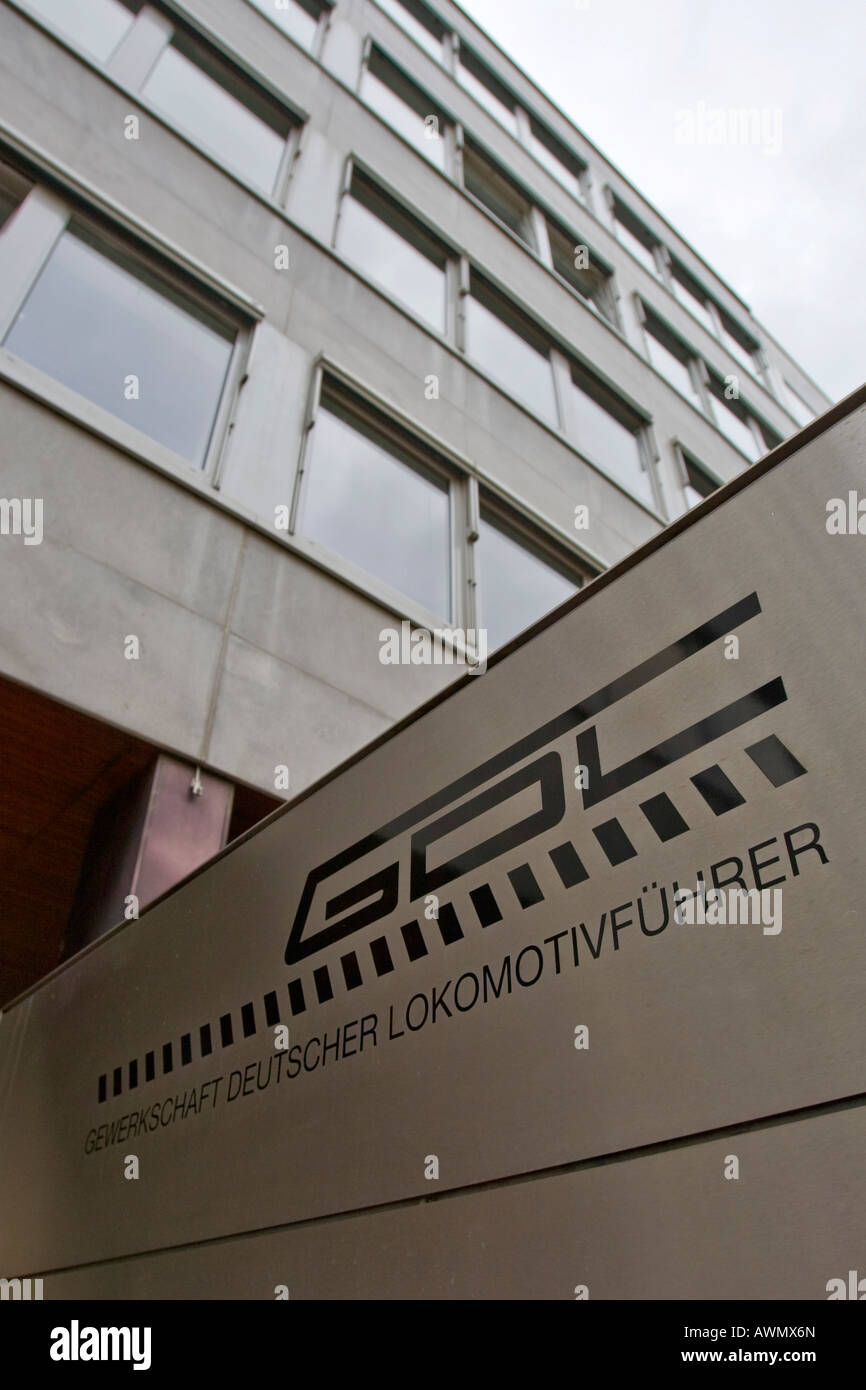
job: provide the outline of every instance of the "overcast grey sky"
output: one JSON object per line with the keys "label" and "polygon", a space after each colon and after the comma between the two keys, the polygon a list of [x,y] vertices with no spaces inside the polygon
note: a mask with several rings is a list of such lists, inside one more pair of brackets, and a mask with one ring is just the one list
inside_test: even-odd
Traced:
{"label": "overcast grey sky", "polygon": [[[459,0],[465,10],[535,80],[736,291],[773,336],[834,399],[866,381],[866,339],[862,326],[866,207],[866,6],[857,0],[550,0]],[[760,144],[683,143],[685,111],[697,112],[750,107],[766,113],[766,139]]]}

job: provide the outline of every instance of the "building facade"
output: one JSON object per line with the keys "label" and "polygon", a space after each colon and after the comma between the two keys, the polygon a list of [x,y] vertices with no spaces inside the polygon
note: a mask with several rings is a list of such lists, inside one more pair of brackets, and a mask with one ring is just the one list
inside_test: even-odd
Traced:
{"label": "building facade", "polygon": [[[284,799],[305,788],[583,585],[826,408],[827,398],[676,231],[455,4],[393,0],[6,0],[0,6],[0,392],[3,420],[0,460],[0,698],[6,754],[0,776],[5,905],[0,947],[0,1002],[8,1001],[77,948],[139,910]],[[444,632],[435,661],[412,635]]]}

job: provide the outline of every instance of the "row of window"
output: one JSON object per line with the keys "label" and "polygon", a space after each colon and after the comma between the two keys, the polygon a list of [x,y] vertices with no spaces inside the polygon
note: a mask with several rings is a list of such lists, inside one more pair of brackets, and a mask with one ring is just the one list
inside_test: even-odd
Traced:
{"label": "row of window", "polygon": [[[458,40],[420,0],[376,0],[379,5],[436,58],[451,67],[460,82],[575,196],[586,202],[588,174],[587,164],[544,126],[462,40]],[[766,372],[760,343],[717,302],[689,270],[617,196],[609,191],[609,205],[613,228],[619,240],[722,344],[747,371],[772,389],[773,383]],[[526,194],[515,197],[513,189],[493,211],[533,246]],[[418,145],[417,137],[392,98],[398,90],[394,79],[381,73],[382,58],[378,58],[380,86],[390,89],[382,104],[391,104],[381,113]],[[814,418],[814,412],[786,379],[782,403],[802,427]],[[411,97],[406,86],[402,100],[424,117],[436,108],[415,89]],[[444,161],[444,145],[419,144],[428,156]],[[464,176],[465,185],[471,189],[470,176]]]}
{"label": "row of window", "polygon": [[355,166],[338,216],[337,248],[370,278],[436,330],[451,335],[468,355],[513,398],[525,404],[547,423],[571,436],[582,452],[650,506],[658,506],[650,474],[644,418],[551,341],[543,331],[486,279],[481,270],[462,258],[383,192],[365,171]]}
{"label": "row of window", "polygon": [[[184,132],[264,191],[279,197],[284,186],[297,133],[297,116],[182,25],[164,17],[164,43],[139,86],[143,96]],[[533,198],[442,113],[381,50],[372,45],[364,66],[360,94],[428,158],[445,168],[448,148],[453,147],[455,171],[460,172],[464,188],[557,272],[599,314],[617,326],[617,312],[611,269],[593,252],[579,259],[574,251],[583,241],[534,204]],[[754,376],[759,346],[618,198],[611,197],[615,233],[636,255]],[[29,8],[100,60],[107,62],[127,35],[144,0],[26,0]],[[467,83],[483,89],[499,108],[519,113],[518,126],[563,170],[573,158],[563,148],[552,154],[554,138],[519,107],[502,85],[473,55],[461,52],[461,70]],[[249,0],[296,39],[311,48],[321,22],[325,0]],[[446,32],[439,21],[414,0],[390,0],[383,6],[415,34],[435,35],[441,57]],[[719,421],[730,438],[752,458],[749,436],[754,433],[735,408]],[[787,381],[785,406],[801,426],[815,415]],[[432,320],[436,328],[445,329],[438,310]]]}
{"label": "row of window", "polygon": [[438,17],[417,0],[377,0],[378,4],[435,58],[451,70],[465,89],[530,150],[536,159],[576,197],[585,198],[586,164],[557,137],[535,114],[528,111],[508,88],[465,43],[450,32]]}
{"label": "row of window", "polygon": [[710,366],[642,301],[637,301],[643,322],[645,347],[648,359],[654,367],[675,389],[712,420],[734,445],[753,462],[781,441],[780,435],[753,412],[739,396],[738,385],[734,380],[726,381]]}
{"label": "row of window", "polygon": [[[311,429],[307,430],[301,490],[292,507],[299,533],[418,605],[441,623],[487,627],[489,644],[498,646],[568,596],[585,577],[572,560],[494,498],[478,492],[476,481],[414,439],[408,431],[325,373]],[[36,265],[2,342],[6,350],[194,464],[206,466],[219,448],[219,424],[231,402],[239,355],[251,324],[225,305],[180,283],[167,267],[116,238],[111,226],[71,205],[62,211],[55,196],[39,205],[40,189],[9,165],[0,165],[0,257],[10,216],[30,196],[43,224],[44,252],[32,251]],[[471,514],[479,520],[470,530],[465,519]]]}

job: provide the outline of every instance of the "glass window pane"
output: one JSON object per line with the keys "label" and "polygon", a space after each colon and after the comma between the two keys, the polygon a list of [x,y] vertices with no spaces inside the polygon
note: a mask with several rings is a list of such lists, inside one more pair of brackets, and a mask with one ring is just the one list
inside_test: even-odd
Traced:
{"label": "glass window pane", "polygon": [[594,257],[589,253],[589,266],[579,268],[575,265],[576,249],[581,244],[576,237],[568,238],[555,224],[547,223],[554,270],[574,287],[584,300],[610,322],[616,323],[614,303],[610,287],[610,275],[592,262]]}
{"label": "glass window pane", "polygon": [[558,423],[551,361],[529,343],[509,325],[473,296],[465,297],[467,352],[473,358],[511,393],[554,426]]}
{"label": "glass window pane", "polygon": [[253,4],[261,11],[276,22],[288,35],[310,50],[313,45],[318,25],[317,19],[309,13],[295,0],[252,0]]}
{"label": "glass window pane", "polygon": [[505,104],[492,90],[461,62],[458,65],[458,78],[461,84],[499,121],[513,134],[516,130],[516,115],[513,107]]}
{"label": "glass window pane", "polygon": [[443,53],[441,36],[427,28],[415,15],[409,12],[399,0],[377,0],[378,4],[420,44],[432,56],[441,62]]}
{"label": "glass window pane", "polygon": [[254,184],[268,192],[272,192],[285,147],[285,139],[233,95],[174,47],[167,47],[162,53],[143,88],[143,93],[183,130]]}
{"label": "glass window pane", "polygon": [[745,346],[725,327],[723,322],[721,334],[723,344],[732,355],[753,375],[756,371],[756,363],[752,352]]}
{"label": "glass window pane", "polygon": [[437,117],[436,126],[425,121],[425,114],[434,116],[433,112],[421,114],[405,101],[374,73],[367,69],[364,74],[361,91],[362,98],[387,121],[390,126],[410,142],[424,155],[441,169],[445,163],[445,145],[441,123]]}
{"label": "glass window pane", "polygon": [[647,330],[646,337],[647,353],[652,366],[677,390],[699,408],[703,409],[700,396],[694,385],[687,363],[683,361],[675,354],[658,338]]}
{"label": "glass window pane", "polygon": [[683,306],[693,314],[707,329],[713,336],[717,336],[715,322],[705,300],[697,297],[695,293],[674,275],[672,281],[675,296]]}
{"label": "glass window pane", "polygon": [[482,518],[477,545],[481,599],[481,626],[487,630],[488,650],[501,646],[575,593],[579,586],[554,569],[498,526]]}
{"label": "glass window pane", "polygon": [[650,477],[643,467],[638,437],[573,380],[571,395],[576,421],[576,440],[581,451],[622,483],[626,489],[654,507],[655,503]]}
{"label": "glass window pane", "polygon": [[119,0],[26,0],[27,8],[62,35],[71,39],[102,63],[107,60],[132,24],[134,16]]}
{"label": "glass window pane", "polygon": [[311,433],[311,457],[307,475],[302,518],[303,534],[340,554],[422,605],[428,611],[450,621],[450,502],[447,482],[426,475],[402,462],[383,446],[327,409],[321,409]]}
{"label": "glass window pane", "polygon": [[621,222],[617,219],[615,226],[617,238],[654,276],[659,277],[659,272],[651,249],[647,246]]}
{"label": "glass window pane", "polygon": [[337,247],[373,280],[410,308],[438,331],[444,332],[446,327],[445,271],[390,226],[353,197],[347,196],[341,207]]}
{"label": "glass window pane", "polygon": [[535,240],[532,229],[531,206],[527,198],[489,163],[472,148],[467,147],[464,152],[464,186],[496,216],[510,228],[528,245],[534,248]]}
{"label": "glass window pane", "polygon": [[573,170],[561,161],[545,142],[538,138],[534,131],[531,131],[529,143],[531,151],[537,160],[561,183],[574,195],[582,198],[582,190],[579,178]]}
{"label": "glass window pane", "polygon": [[764,452],[759,446],[752,431],[746,422],[730,409],[724,401],[717,398],[712,401],[717,425],[734,445],[754,461]]}
{"label": "glass window pane", "polygon": [[[62,235],[6,338],[6,347],[76,391],[196,464],[203,463],[232,351],[231,338],[99,252],[70,231]],[[138,399],[126,399],[126,377],[138,378]]]}
{"label": "glass window pane", "polygon": [[814,412],[798,394],[790,384],[784,380],[788,408],[790,413],[801,427],[807,426],[816,416]]}
{"label": "glass window pane", "polygon": [[684,491],[689,508],[694,506],[718,489],[718,484],[712,479],[691,459],[686,456],[685,463],[688,482],[684,486]]}

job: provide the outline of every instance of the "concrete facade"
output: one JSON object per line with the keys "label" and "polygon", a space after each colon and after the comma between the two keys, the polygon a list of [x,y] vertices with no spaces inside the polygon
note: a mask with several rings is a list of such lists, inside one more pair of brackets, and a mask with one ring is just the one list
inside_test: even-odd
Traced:
{"label": "concrete facade", "polygon": [[[314,53],[292,40],[249,0],[200,0],[145,5],[107,63],[92,59],[24,0],[0,4],[1,152],[26,171],[35,188],[0,231],[0,334],[6,333],[71,207],[103,216],[123,241],[174,266],[182,283],[213,294],[235,314],[242,333],[221,408],[217,443],[200,469],[1,347],[0,495],[44,499],[44,541],[29,548],[10,536],[1,545],[0,673],[237,782],[275,793],[275,766],[289,767],[291,794],[303,789],[438,690],[456,673],[448,668],[381,665],[378,632],[405,619],[424,626],[437,618],[302,534],[275,528],[276,510],[293,506],[316,371],[326,362],[450,464],[454,474],[455,624],[468,625],[465,493],[476,482],[585,580],[628,554],[686,508],[678,443],[721,483],[749,464],[710,419],[670,386],[646,359],[637,295],[722,378],[739,375],[743,399],[779,440],[798,427],[783,398],[786,379],[817,415],[829,402],[686,243],[456,5],[438,0],[432,11],[585,166],[583,201],[572,195],[469,91],[374,0],[345,0],[322,10]],[[553,371],[560,388],[571,356],[611,384],[645,421],[657,505],[647,506],[581,451],[569,427],[553,428],[513,399],[461,350],[459,276],[470,262],[536,323],[553,345]],[[360,98],[359,85],[369,40],[381,47],[443,112],[611,269],[621,327],[608,323],[460,184],[456,130],[448,130],[448,173],[439,170]],[[261,193],[161,117],[140,91],[153,57],[179,19],[295,114],[281,197]],[[437,333],[374,284],[334,247],[335,229],[351,158],[449,247],[450,333]],[[616,237],[610,198],[622,200],[762,348],[764,368],[753,376]],[[126,635],[140,638],[141,660],[124,660]],[[575,530],[575,507],[589,507],[589,529]],[[138,139],[125,138],[129,115],[139,117]],[[438,399],[424,395],[430,374],[438,377]],[[274,268],[280,246],[288,247],[288,269]]]}

